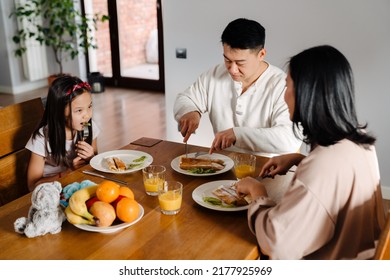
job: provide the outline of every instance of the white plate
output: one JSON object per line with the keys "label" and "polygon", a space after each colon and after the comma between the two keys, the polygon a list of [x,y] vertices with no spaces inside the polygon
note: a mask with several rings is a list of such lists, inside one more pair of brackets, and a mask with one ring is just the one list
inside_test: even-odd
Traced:
{"label": "white plate", "polygon": [[[183,174],[187,175],[196,176],[211,176],[216,175],[227,172],[228,171],[234,166],[234,162],[231,158],[221,154],[214,153],[212,154],[202,155],[201,157],[205,158],[207,157],[211,159],[219,159],[224,161],[225,165],[225,167],[221,170],[214,173],[195,174],[188,171],[180,168],[180,161],[181,157],[186,156],[184,155],[174,158],[171,163],[171,167],[176,171]],[[189,152],[188,157],[195,157],[195,153],[190,153]]]}
{"label": "white plate", "polygon": [[[134,172],[140,170],[149,165],[153,162],[153,157],[149,154],[144,152],[133,150],[116,150],[102,153],[95,156],[91,159],[90,164],[94,169],[104,172],[117,174],[118,173],[129,173]],[[104,158],[111,157],[117,157],[121,159],[126,165],[130,164],[134,164],[138,163],[133,161],[143,156],[147,157],[141,162],[142,164],[136,167],[123,171],[117,171],[109,170],[108,167],[104,161]]]}
{"label": "white plate", "polygon": [[249,206],[249,205],[244,206],[232,207],[226,207],[215,205],[208,203],[203,200],[204,197],[213,197],[218,198],[211,192],[220,186],[223,185],[230,185],[236,182],[238,182],[234,180],[222,180],[218,181],[214,181],[207,183],[201,185],[194,190],[192,194],[192,197],[195,202],[204,207],[207,208],[214,210],[223,211],[240,211],[247,210]]}
{"label": "white plate", "polygon": [[120,224],[107,227],[99,227],[90,225],[80,224],[73,224],[78,228],[87,231],[103,233],[111,233],[116,232],[123,229],[128,227],[136,223],[142,218],[144,214],[144,210],[142,206],[139,203],[140,211],[138,218],[132,222],[128,223],[122,223]]}

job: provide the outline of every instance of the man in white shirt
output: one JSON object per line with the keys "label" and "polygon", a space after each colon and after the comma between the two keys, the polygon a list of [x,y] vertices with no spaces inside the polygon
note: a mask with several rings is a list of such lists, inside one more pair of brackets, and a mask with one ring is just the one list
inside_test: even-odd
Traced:
{"label": "man in white shirt", "polygon": [[177,96],[174,106],[174,115],[179,124],[181,133],[184,137],[183,141],[187,142],[192,133],[198,128],[202,113],[208,112],[215,136],[209,152],[212,153],[219,150],[228,149],[233,151],[263,155],[282,154],[298,151],[301,145],[300,131],[296,137],[293,131],[287,106],[284,100],[285,82],[286,76],[283,71],[265,61],[266,51],[264,47],[265,39],[265,29],[256,21],[240,18],[229,23],[223,32],[221,38],[223,48],[224,64],[217,65],[201,75],[191,86]]}

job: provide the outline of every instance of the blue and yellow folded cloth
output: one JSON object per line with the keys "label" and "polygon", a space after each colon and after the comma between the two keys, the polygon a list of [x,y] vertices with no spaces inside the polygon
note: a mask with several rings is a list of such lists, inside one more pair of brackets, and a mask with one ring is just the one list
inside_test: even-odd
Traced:
{"label": "blue and yellow folded cloth", "polygon": [[85,180],[81,182],[74,182],[70,184],[69,184],[62,189],[60,202],[62,206],[67,207],[68,205],[69,198],[70,198],[72,194],[78,190],[83,189],[83,188],[96,185],[97,184],[89,180]]}

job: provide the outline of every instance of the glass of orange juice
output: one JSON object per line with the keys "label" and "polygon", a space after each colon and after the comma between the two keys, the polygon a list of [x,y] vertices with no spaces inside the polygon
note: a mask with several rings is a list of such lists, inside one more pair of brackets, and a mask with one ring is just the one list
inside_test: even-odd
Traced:
{"label": "glass of orange juice", "polygon": [[180,210],[182,202],[182,197],[183,187],[182,183],[181,183],[177,181],[165,181],[164,185],[159,187],[158,194],[159,203],[160,207],[162,213],[168,215],[173,215],[177,214]]}
{"label": "glass of orange juice", "polygon": [[150,165],[142,169],[143,175],[143,179],[145,190],[147,194],[153,196],[157,196],[159,187],[164,185],[165,179],[165,175],[166,169],[164,166],[160,165]]}
{"label": "glass of orange juice", "polygon": [[235,154],[233,158],[234,164],[234,168],[237,180],[250,176],[255,177],[256,160],[256,156],[255,156],[251,154]]}

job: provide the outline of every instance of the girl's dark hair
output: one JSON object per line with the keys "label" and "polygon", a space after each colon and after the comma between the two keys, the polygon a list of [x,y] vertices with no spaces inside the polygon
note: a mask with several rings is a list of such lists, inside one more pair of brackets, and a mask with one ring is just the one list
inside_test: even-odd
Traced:
{"label": "girl's dark hair", "polygon": [[228,45],[232,48],[239,49],[246,49],[255,50],[259,51],[264,48],[265,42],[265,30],[263,26],[259,23],[253,20],[242,18],[238,18],[227,25],[221,36],[221,42]]}
{"label": "girl's dark hair", "polygon": [[[77,77],[66,75],[62,75],[53,81],[52,85],[49,87],[44,114],[37,129],[33,133],[33,140],[39,133],[39,129],[43,127],[44,138],[49,142],[51,155],[55,161],[57,165],[63,164],[66,166],[70,167],[72,163],[67,161],[66,152],[66,143],[65,126],[66,122],[65,115],[65,110],[69,103],[69,106],[73,99],[86,91],[90,91],[90,86]],[[87,140],[90,144],[92,139],[91,122],[89,128],[90,132]],[[72,125],[72,110],[70,110],[70,122]],[[46,147],[46,153],[49,153],[48,147]],[[71,135],[73,140],[75,135]]]}
{"label": "girl's dark hair", "polygon": [[344,55],[333,47],[327,45],[310,48],[294,56],[290,59],[289,68],[290,75],[294,83],[295,93],[295,108],[293,117],[294,129],[300,126],[303,128],[304,142],[312,146],[316,145],[327,146],[334,144],[343,139],[348,139],[357,144],[367,146],[375,143],[376,139],[365,131],[367,124],[361,126],[358,122],[355,107],[355,103],[353,74],[349,63]]}

